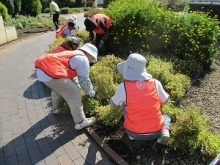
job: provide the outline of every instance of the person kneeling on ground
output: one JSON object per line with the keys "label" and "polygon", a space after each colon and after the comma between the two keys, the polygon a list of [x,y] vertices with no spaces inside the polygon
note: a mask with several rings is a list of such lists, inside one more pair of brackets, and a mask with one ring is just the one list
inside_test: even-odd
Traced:
{"label": "person kneeling on ground", "polygon": [[69,18],[65,24],[60,27],[62,28],[59,28],[56,32],[56,38],[60,37],[75,36],[76,36],[75,31],[77,29],[76,22],[76,18],[72,16],[73,17]]}
{"label": "person kneeling on ground", "polygon": [[169,99],[169,94],[165,92],[163,87],[160,82],[152,77],[145,69],[146,65],[146,61],[145,57],[136,53],[132,53],[134,54],[130,54],[126,61],[122,62],[117,65],[117,69],[119,73],[123,76],[124,82],[118,85],[115,95],[111,98],[111,102],[112,106],[118,106],[122,105],[124,114],[124,124],[125,130],[127,134],[131,140],[152,140],[157,139],[157,142],[161,144],[167,144],[169,139],[170,124],[171,120],[169,116],[165,114],[163,116],[161,110],[162,105]]}
{"label": "person kneeling on ground", "polygon": [[50,53],[56,53],[61,52],[67,50],[77,50],[80,44],[80,43],[79,39],[73,36],[74,37],[67,37],[63,43],[60,43],[53,48]]}
{"label": "person kneeling on ground", "polygon": [[78,130],[82,129],[91,125],[95,122],[95,117],[86,118],[84,113],[80,90],[77,86],[72,80],[76,77],[78,77],[79,83],[85,94],[91,97],[95,97],[95,91],[93,90],[93,86],[89,77],[90,63],[94,63],[97,62],[97,56],[98,52],[97,48],[93,45],[88,43],[81,47],[77,50],[71,51],[65,51],[57,53],[44,54],[38,58],[35,62],[35,66],[37,74],[38,80],[42,82],[51,89],[52,93],[51,92],[53,113],[56,114],[60,113],[59,104],[60,97],[63,97],[66,101],[70,109],[73,119],[75,123],[75,129]]}

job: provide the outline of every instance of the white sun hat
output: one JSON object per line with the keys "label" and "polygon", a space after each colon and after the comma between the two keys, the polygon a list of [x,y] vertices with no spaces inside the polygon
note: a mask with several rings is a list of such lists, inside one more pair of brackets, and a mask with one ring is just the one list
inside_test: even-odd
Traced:
{"label": "white sun hat", "polygon": [[97,62],[98,50],[94,45],[90,43],[87,43],[85,44],[81,47],[78,49],[83,50],[89,54],[94,58],[94,62]]}
{"label": "white sun hat", "polygon": [[122,74],[122,75],[125,80],[129,80],[133,81],[138,80],[147,80],[153,77],[148,73],[147,72],[145,66],[146,68],[146,63],[147,61],[144,56],[141,55],[137,53],[133,53],[129,55],[126,61],[122,62],[117,65],[117,69],[120,74]]}
{"label": "white sun hat", "polygon": [[77,17],[74,15],[70,17],[67,21],[68,23],[71,22],[75,24],[76,24],[77,20]]}

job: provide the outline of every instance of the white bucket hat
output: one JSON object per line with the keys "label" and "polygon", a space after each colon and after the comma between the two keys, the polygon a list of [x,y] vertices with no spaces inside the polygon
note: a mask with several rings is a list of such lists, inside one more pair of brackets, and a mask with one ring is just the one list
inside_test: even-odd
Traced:
{"label": "white bucket hat", "polygon": [[117,65],[117,69],[120,74],[122,74],[122,75],[125,80],[129,80],[133,81],[138,80],[147,80],[151,78],[152,76],[149,74],[147,72],[145,66],[146,68],[146,63],[147,61],[144,56],[141,55],[136,53],[133,53],[129,55],[126,61],[122,62]]}
{"label": "white bucket hat", "polygon": [[67,21],[68,23],[71,22],[75,24],[76,24],[77,20],[77,17],[74,15],[70,17]]}
{"label": "white bucket hat", "polygon": [[98,49],[93,45],[91,43],[87,43],[78,49],[83,50],[89,54],[94,58],[94,62],[97,62]]}

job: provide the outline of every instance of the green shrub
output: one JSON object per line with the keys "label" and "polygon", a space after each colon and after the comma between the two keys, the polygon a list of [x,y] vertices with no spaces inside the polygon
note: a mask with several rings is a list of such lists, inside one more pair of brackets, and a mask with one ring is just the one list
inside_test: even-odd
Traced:
{"label": "green shrub", "polygon": [[8,14],[12,15],[14,11],[14,3],[13,2],[15,1],[9,0],[2,0],[0,1],[3,5],[4,4],[8,11]]}
{"label": "green shrub", "polygon": [[41,0],[22,0],[22,13],[25,15],[36,16],[40,14],[42,10],[42,5],[40,1]]}
{"label": "green shrub", "polygon": [[84,13],[84,17],[90,17],[94,15],[95,14],[103,13],[103,10],[101,10],[96,8],[92,8],[90,9]]}
{"label": "green shrub", "polygon": [[[122,60],[118,58],[113,56],[114,55],[107,55],[109,56],[102,57],[99,62],[94,65],[93,66],[90,71],[90,77],[95,89],[97,92],[102,105],[110,104],[109,103],[109,101],[110,97],[114,95],[117,85],[118,82],[120,78],[120,76],[116,70],[116,68],[117,64]],[[105,74],[100,74],[100,73],[104,73]]]}
{"label": "green shrub", "polygon": [[190,82],[190,78],[187,76],[182,74],[176,73],[174,69],[173,68],[173,64],[170,62],[166,62],[159,58],[153,57],[154,56],[149,56],[149,63],[147,67],[148,72],[153,75],[153,77],[159,80],[163,85],[165,89],[170,95],[172,100],[176,102],[176,104],[178,103],[185,94],[185,93],[189,88],[191,84]]}
{"label": "green shrub", "polygon": [[177,119],[175,118],[179,115],[180,115],[183,110],[182,109],[177,107],[172,100],[167,100],[169,101],[165,103],[162,107],[162,113],[164,114],[168,114],[168,115],[171,119],[172,123],[175,123]]}
{"label": "green shrub", "polygon": [[113,48],[117,48],[120,47],[120,52],[116,49],[115,51],[117,55],[128,54],[132,52],[149,52],[157,54],[164,54],[165,58],[170,59],[175,62],[176,70],[191,77],[201,71],[210,69],[213,57],[217,55],[217,50],[215,46],[217,41],[217,37],[220,32],[217,19],[208,17],[208,14],[195,12],[188,13],[184,13],[169,11],[157,4],[146,2],[148,1],[136,0],[122,0],[120,1],[115,1],[109,4],[107,9],[103,11],[113,18],[113,28],[112,32],[113,38]]}
{"label": "green shrub", "polygon": [[211,126],[209,121],[210,121],[206,115],[202,115],[197,107],[191,106],[190,105],[187,109],[177,116],[177,119],[175,123],[172,123],[171,128],[172,129],[170,143],[171,147],[179,149],[183,151],[183,152],[187,152],[192,154],[196,151],[200,151],[203,155],[209,156],[213,156],[217,155],[220,151],[220,139],[219,135],[216,134],[211,131]]}
{"label": "green shrub", "polygon": [[164,4],[167,9],[172,9],[174,11],[188,11],[189,7],[189,0],[151,0],[151,2],[157,2],[162,4],[163,6]]}
{"label": "green shrub", "polygon": [[91,1],[91,0],[87,2],[86,6],[89,7],[94,7],[94,5],[95,5],[93,1]]}
{"label": "green shrub", "polygon": [[121,108],[117,107],[112,107],[111,105],[107,105],[105,106],[99,106],[98,109],[98,122],[99,122],[108,127],[113,127],[120,123],[121,120],[123,115],[122,112]]}
{"label": "green shrub", "polygon": [[65,8],[61,8],[60,11],[61,14],[69,14],[70,12],[70,8],[66,7]]}
{"label": "green shrub", "polygon": [[100,104],[99,100],[97,100],[94,98],[92,98],[86,95],[85,94],[82,98],[83,108],[84,106],[84,111],[86,115],[91,116],[97,115],[98,111],[98,106],[100,106]]}
{"label": "green shrub", "polygon": [[5,5],[0,2],[0,14],[2,17],[4,21],[8,18],[9,14],[8,16],[8,11]]}
{"label": "green shrub", "polygon": [[6,22],[5,20],[5,25],[8,26],[14,26],[18,29],[21,29],[25,27],[31,28],[38,27],[48,28],[52,26],[53,24],[51,20],[51,18],[48,18],[50,17],[44,15],[36,17],[30,17],[19,15],[18,15],[14,18],[8,18]]}
{"label": "green shrub", "polygon": [[44,9],[43,12],[46,13],[50,13],[50,8],[48,7]]}

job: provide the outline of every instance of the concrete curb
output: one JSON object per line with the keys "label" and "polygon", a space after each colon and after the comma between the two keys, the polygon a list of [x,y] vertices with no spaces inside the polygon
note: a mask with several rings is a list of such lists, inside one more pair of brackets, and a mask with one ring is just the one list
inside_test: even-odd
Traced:
{"label": "concrete curb", "polygon": [[0,48],[3,48],[10,45],[14,44],[18,42],[32,37],[45,33],[49,32],[47,31],[43,31],[45,32],[33,33],[33,34],[26,37],[19,38],[19,37],[15,40],[8,42],[4,44],[0,45]]}
{"label": "concrete curb", "polygon": [[103,150],[116,164],[121,165],[130,165],[122,158],[113,150],[105,143],[101,137],[100,138],[98,134],[97,136],[97,133],[92,129],[94,128],[89,127],[87,128],[86,129],[87,132],[92,138]]}

